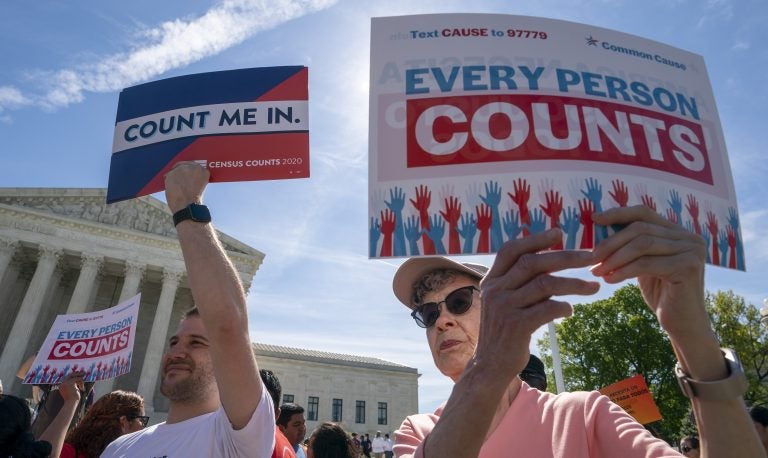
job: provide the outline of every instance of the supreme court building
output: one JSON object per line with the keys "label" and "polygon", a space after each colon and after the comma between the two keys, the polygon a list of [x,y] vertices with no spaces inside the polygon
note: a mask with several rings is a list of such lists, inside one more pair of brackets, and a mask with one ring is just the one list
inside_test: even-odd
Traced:
{"label": "supreme court building", "polygon": [[[139,392],[144,398],[148,415],[153,415],[152,424],[164,418],[169,402],[158,392],[161,359],[170,333],[174,332],[183,313],[194,305],[185,277],[185,267],[168,206],[151,195],[107,205],[105,202],[106,189],[0,188],[0,379],[6,392],[29,397],[31,388],[14,377],[21,364],[40,348],[57,314],[88,312],[108,308],[142,292],[131,372],[112,381],[96,383],[96,396],[117,388]],[[379,408],[379,403],[386,403],[392,421],[401,421],[405,415],[417,412],[417,370],[374,358],[324,354],[312,351],[256,344],[254,346],[261,367],[270,368],[280,376],[285,392],[289,390],[297,396],[295,401],[306,408],[311,396],[318,399],[320,395],[337,403],[337,409],[318,409],[318,421],[331,420],[333,412],[338,412],[338,399],[364,401]],[[223,233],[217,232],[247,291],[265,254]],[[381,430],[390,430],[400,425],[382,424]],[[360,431],[367,430],[368,421],[357,425]],[[365,389],[356,378],[369,381]],[[340,379],[329,374],[347,374]]]}

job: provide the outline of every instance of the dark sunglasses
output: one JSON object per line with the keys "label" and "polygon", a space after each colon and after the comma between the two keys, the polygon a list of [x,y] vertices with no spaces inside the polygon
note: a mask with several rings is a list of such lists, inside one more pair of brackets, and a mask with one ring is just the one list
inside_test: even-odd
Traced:
{"label": "dark sunglasses", "polygon": [[142,425],[142,427],[146,427],[149,421],[150,417],[148,416],[131,415],[127,415],[126,418],[128,421],[132,421],[138,418]]}
{"label": "dark sunglasses", "polygon": [[472,305],[473,299],[474,291],[480,291],[474,286],[466,286],[455,290],[449,293],[443,301],[425,303],[421,305],[411,313],[412,318],[416,321],[417,325],[423,328],[428,328],[434,325],[440,315],[440,304],[444,303],[448,311],[454,315],[460,315],[466,313]]}

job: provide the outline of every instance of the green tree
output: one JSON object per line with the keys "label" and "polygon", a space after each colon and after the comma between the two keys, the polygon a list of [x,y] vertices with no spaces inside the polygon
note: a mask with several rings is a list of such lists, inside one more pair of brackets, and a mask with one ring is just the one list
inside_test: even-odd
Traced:
{"label": "green tree", "polygon": [[[688,415],[689,405],[687,399],[680,392],[673,369],[676,359],[666,334],[660,327],[656,318],[646,305],[637,286],[630,285],[618,289],[611,298],[574,306],[574,315],[556,325],[557,340],[559,344],[565,386],[567,391],[586,390],[595,390],[640,373],[644,376],[664,420],[652,424],[655,431],[670,444],[678,439],[680,430]],[[548,335],[538,342],[541,354],[548,368],[552,366]]]}
{"label": "green tree", "polygon": [[757,307],[746,303],[743,297],[737,295],[730,291],[725,292],[719,291],[713,294],[708,294],[706,300],[713,327],[723,347],[733,348],[738,353],[743,365],[749,381],[749,389],[745,396],[745,400],[749,405],[768,404],[768,388],[766,384],[768,380],[768,331],[760,321],[760,315]]}

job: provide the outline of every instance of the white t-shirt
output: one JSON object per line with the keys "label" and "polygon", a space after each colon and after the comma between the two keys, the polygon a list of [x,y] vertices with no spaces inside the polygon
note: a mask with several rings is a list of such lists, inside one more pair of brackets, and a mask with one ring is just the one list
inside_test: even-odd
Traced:
{"label": "white t-shirt", "polygon": [[160,423],[131,434],[121,436],[107,446],[101,458],[168,458],[211,457],[232,458],[239,457],[270,458],[274,447],[275,427],[275,419],[272,400],[264,387],[262,397],[248,424],[240,430],[233,429],[222,406],[214,412],[198,416],[182,422],[172,424]]}
{"label": "white t-shirt", "polygon": [[386,443],[384,438],[382,437],[375,437],[372,441],[372,451],[375,453],[382,453],[385,451]]}

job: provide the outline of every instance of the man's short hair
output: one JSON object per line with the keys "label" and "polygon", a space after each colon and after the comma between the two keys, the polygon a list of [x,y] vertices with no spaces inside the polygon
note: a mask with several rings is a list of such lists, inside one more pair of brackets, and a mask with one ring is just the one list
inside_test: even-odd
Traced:
{"label": "man's short hair", "polygon": [[680,443],[687,442],[691,448],[696,449],[698,449],[700,445],[698,436],[689,435],[682,438],[681,437]]}
{"label": "man's short hair", "polygon": [[190,317],[197,316],[195,317],[200,316],[199,310],[195,305],[194,307],[190,309],[185,312],[182,318],[182,320]]}
{"label": "man's short hair", "polygon": [[532,354],[531,354],[528,362],[526,366],[520,374],[520,378],[529,385],[542,391],[546,391],[547,385],[547,379],[544,364],[539,358]]}
{"label": "man's short hair", "polygon": [[260,369],[259,372],[261,379],[269,393],[273,401],[274,409],[278,409],[281,398],[282,390],[280,382],[278,378],[274,373],[274,372],[268,369]]}
{"label": "man's short hair", "polygon": [[750,416],[754,422],[759,423],[764,426],[768,426],[768,408],[761,406],[753,406],[749,411]]}
{"label": "man's short hair", "polygon": [[278,418],[276,423],[281,426],[286,427],[292,416],[296,414],[303,414],[305,410],[302,406],[294,403],[285,403],[280,406],[280,414]]}

